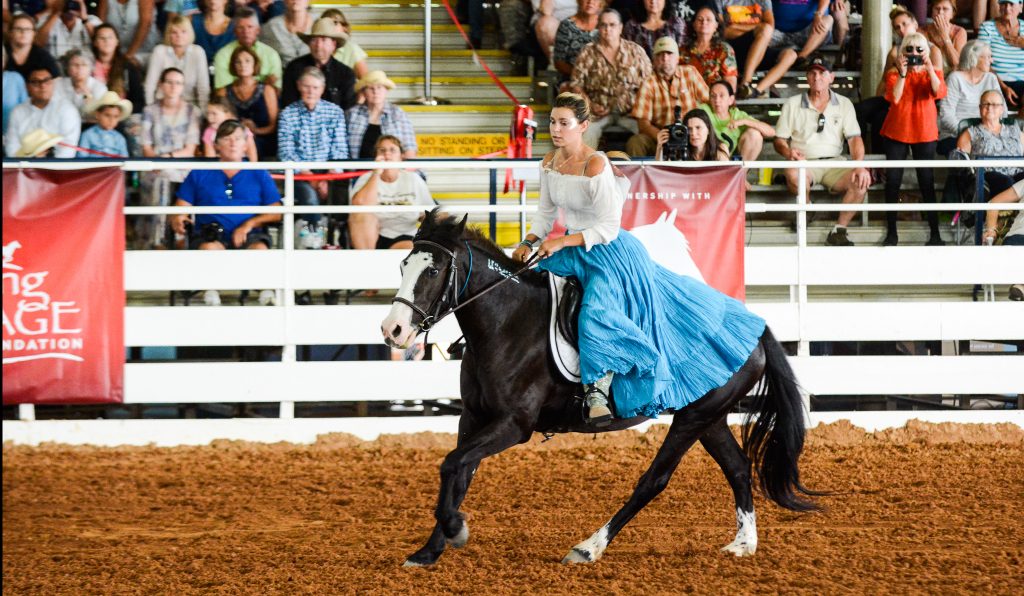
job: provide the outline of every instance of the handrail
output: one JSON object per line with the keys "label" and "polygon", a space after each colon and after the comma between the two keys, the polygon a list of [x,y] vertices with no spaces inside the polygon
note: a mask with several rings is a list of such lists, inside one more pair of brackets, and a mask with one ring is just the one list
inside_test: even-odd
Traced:
{"label": "handrail", "polygon": [[[417,169],[424,170],[447,169],[486,170],[535,166],[541,159],[512,159],[504,158],[482,159],[419,159],[394,162],[355,160],[320,162],[224,162],[209,160],[160,159],[156,160],[110,160],[48,159],[16,160],[4,158],[3,169],[17,169],[34,168],[60,170],[89,169],[104,167],[119,167],[126,171],[149,171],[161,169],[220,170],[331,170],[354,169]],[[956,160],[808,160],[799,161],[767,160],[716,162],[662,161],[638,159],[631,161],[611,160],[616,165],[661,166],[688,169],[724,168],[740,166],[746,169],[769,168],[803,169],[871,167],[883,169],[928,167],[942,169],[1010,167],[1024,167],[1024,157],[1011,158]]]}

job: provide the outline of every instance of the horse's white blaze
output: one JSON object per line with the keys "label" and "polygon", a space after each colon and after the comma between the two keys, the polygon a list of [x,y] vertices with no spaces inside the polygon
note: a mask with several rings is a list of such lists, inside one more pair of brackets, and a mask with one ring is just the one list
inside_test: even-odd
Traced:
{"label": "horse's white blaze", "polygon": [[589,538],[575,546],[566,556],[562,561],[564,563],[590,563],[595,562],[602,556],[604,551],[608,545],[608,524],[602,527]]}
{"label": "horse's white blaze", "polygon": [[[382,332],[387,344],[403,349],[410,346],[416,335],[416,331],[411,322],[413,310],[405,304],[395,302],[381,325]],[[402,279],[401,284],[396,296],[415,303],[414,289],[421,274],[433,264],[433,256],[428,252],[417,252],[410,255],[401,265]],[[398,335],[391,334],[397,325],[399,329]]]}
{"label": "horse's white blaze", "polygon": [[737,508],[736,512],[737,518],[737,534],[733,542],[723,548],[722,550],[733,554],[738,557],[754,555],[757,545],[757,539],[756,516],[753,510],[747,511]]}

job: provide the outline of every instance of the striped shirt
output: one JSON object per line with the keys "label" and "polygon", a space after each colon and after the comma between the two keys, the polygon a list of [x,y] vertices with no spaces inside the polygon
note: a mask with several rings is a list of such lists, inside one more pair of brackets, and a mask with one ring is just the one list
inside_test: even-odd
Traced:
{"label": "striped shirt", "polygon": [[[380,119],[381,135],[393,135],[401,141],[403,150],[416,152],[418,148],[412,124],[405,113],[399,108],[390,102],[386,102]],[[358,157],[369,123],[369,108],[364,104],[359,104],[348,109],[346,113],[347,118],[350,156],[354,158]]]}
{"label": "striped shirt", "polygon": [[636,119],[647,119],[654,127],[663,128],[675,122],[674,107],[680,105],[682,115],[695,108],[701,103],[708,103],[709,89],[698,71],[690,65],[679,65],[671,78],[667,80],[657,73],[653,74],[644,81],[637,95],[633,115]]}
{"label": "striped shirt", "polygon": [[[1007,41],[998,31],[995,21],[989,20],[982,23],[978,35],[978,39],[986,42],[990,45],[992,54],[992,70],[1004,81],[1024,81],[1024,48],[1012,46]],[[1018,19],[1019,34],[1024,35],[1024,19]]]}
{"label": "striped shirt", "polygon": [[322,99],[311,112],[302,101],[297,101],[286,107],[279,116],[278,129],[278,158],[282,161],[323,161],[348,159],[349,153],[345,115],[340,107]]}

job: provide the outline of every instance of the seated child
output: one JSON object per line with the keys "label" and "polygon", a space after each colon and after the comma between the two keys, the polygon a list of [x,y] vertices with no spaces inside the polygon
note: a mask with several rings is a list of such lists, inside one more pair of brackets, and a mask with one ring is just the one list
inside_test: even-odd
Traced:
{"label": "seated child", "polygon": [[[238,119],[234,108],[228,100],[224,98],[218,97],[211,100],[208,105],[206,111],[207,126],[202,135],[202,152],[205,157],[217,157],[214,144],[217,129],[226,120]],[[246,137],[247,141],[246,156],[250,162],[258,161],[257,151],[252,131],[246,127]]]}
{"label": "seated child", "polygon": [[119,123],[127,119],[132,113],[132,104],[129,100],[123,99],[115,92],[109,90],[87,108],[87,112],[97,123],[82,133],[79,140],[79,147],[98,152],[103,154],[92,153],[85,151],[78,151],[76,158],[101,158],[128,157],[129,153],[126,139],[116,128]]}

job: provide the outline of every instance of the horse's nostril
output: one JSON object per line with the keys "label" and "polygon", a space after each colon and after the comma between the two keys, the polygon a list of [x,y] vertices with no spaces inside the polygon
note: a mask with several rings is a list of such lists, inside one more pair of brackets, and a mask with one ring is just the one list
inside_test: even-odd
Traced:
{"label": "horse's nostril", "polygon": [[394,338],[398,338],[401,333],[401,326],[400,324],[396,324],[393,328],[391,332],[391,336]]}

